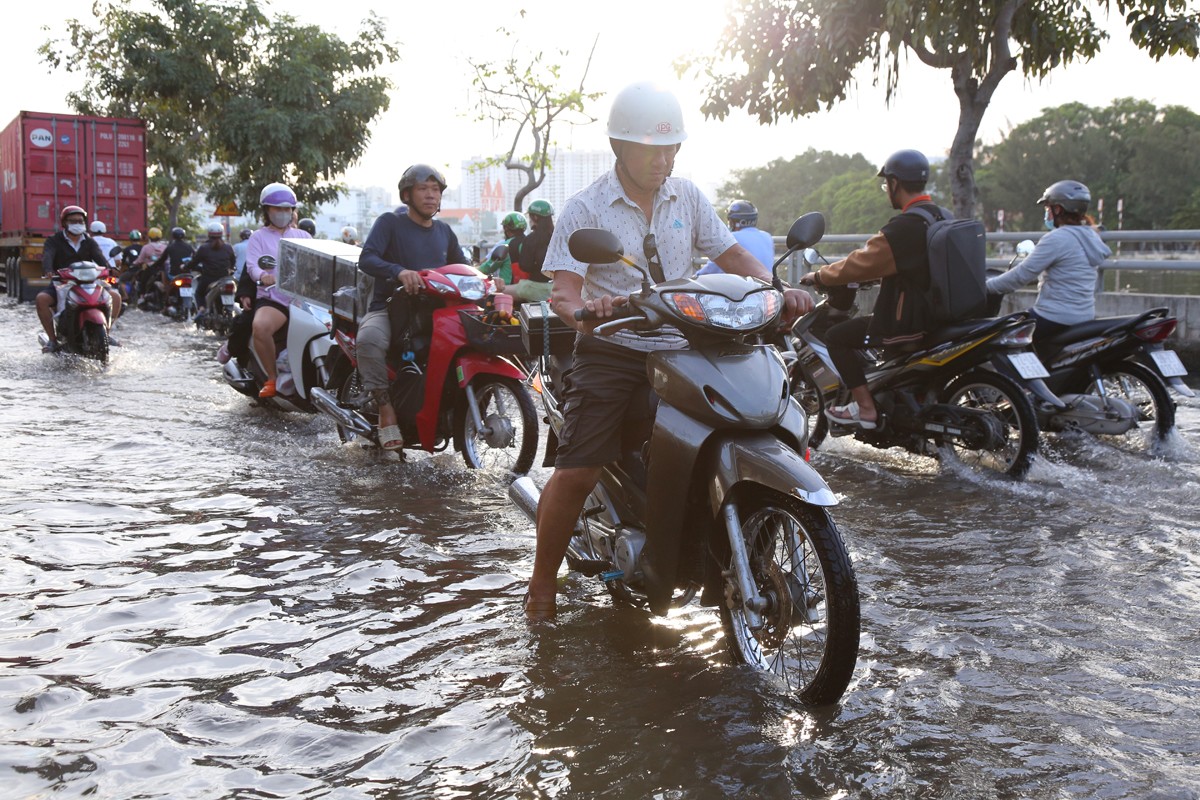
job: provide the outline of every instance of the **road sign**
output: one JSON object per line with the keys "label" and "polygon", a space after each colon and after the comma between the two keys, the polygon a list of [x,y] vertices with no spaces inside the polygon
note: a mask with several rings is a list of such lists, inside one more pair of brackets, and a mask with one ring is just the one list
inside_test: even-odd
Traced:
{"label": "road sign", "polygon": [[238,216],[242,215],[234,201],[227,201],[219,205],[213,215],[214,216],[223,216],[228,217]]}

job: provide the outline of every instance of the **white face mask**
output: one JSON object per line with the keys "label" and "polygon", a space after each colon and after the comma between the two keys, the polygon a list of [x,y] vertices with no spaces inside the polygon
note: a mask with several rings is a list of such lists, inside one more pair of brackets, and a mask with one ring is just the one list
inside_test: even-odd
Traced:
{"label": "white face mask", "polygon": [[67,226],[67,230],[71,235],[76,236],[84,234],[86,229],[85,225],[82,223],[72,223]]}
{"label": "white face mask", "polygon": [[268,213],[270,221],[273,226],[279,228],[285,228],[289,227],[293,218],[293,213],[290,211],[272,211]]}

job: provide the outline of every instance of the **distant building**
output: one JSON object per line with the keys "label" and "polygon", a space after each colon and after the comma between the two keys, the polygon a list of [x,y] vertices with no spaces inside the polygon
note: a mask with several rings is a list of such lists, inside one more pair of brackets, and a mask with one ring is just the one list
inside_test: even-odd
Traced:
{"label": "distant building", "polygon": [[[615,159],[611,151],[571,151],[555,149],[550,152],[551,165],[542,184],[524,199],[522,211],[534,200],[541,199],[548,200],[557,210],[572,195],[584,188],[612,167]],[[459,184],[458,199],[463,207],[478,209],[485,213],[482,222],[486,225],[489,211],[495,215],[496,221],[513,208],[514,197],[526,182],[525,173],[515,170],[507,170],[500,166],[477,167],[483,160],[477,157],[462,162],[462,178]],[[490,234],[496,231],[485,228],[480,234]]]}

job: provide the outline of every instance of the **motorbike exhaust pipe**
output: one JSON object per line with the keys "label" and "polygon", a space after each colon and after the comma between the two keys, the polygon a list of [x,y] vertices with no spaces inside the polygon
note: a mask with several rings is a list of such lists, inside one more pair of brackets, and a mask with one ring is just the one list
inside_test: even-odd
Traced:
{"label": "motorbike exhaust pipe", "polygon": [[510,499],[531,521],[536,523],[537,509],[540,498],[540,491],[532,479],[527,476],[523,476],[512,482],[507,490]]}
{"label": "motorbike exhaust pipe", "polygon": [[374,429],[362,416],[352,410],[339,406],[335,398],[322,388],[315,387],[310,390],[310,400],[319,410],[336,420],[341,426],[352,430],[356,433],[365,437],[370,437]]}

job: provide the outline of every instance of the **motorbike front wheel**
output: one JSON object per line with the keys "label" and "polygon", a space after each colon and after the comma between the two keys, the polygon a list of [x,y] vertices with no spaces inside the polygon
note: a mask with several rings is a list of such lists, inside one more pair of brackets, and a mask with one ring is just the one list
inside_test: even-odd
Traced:
{"label": "motorbike front wheel", "polygon": [[755,589],[767,602],[760,629],[751,629],[736,582],[732,557],[722,559],[726,594],[719,611],[732,659],[781,678],[790,692],[806,705],[826,705],[837,701],[849,685],[857,657],[860,628],[860,609],[857,582],[848,552],[837,528],[825,509],[808,506],[794,498],[763,489],[738,500],[739,518]]}
{"label": "motorbike front wheel", "polygon": [[109,342],[107,332],[104,326],[96,322],[84,322],[81,332],[81,347],[82,355],[98,360],[102,364],[107,364],[109,355]]}
{"label": "motorbike front wheel", "polygon": [[[1175,424],[1175,404],[1166,385],[1154,371],[1141,364],[1129,361],[1103,366],[1101,378],[1107,395],[1127,401],[1138,410],[1138,427],[1123,436],[1105,438],[1124,439],[1135,448],[1163,440]],[[1142,423],[1150,423],[1149,432]],[[1097,393],[1094,384],[1090,393]]]}
{"label": "motorbike front wheel", "polygon": [[476,469],[504,469],[521,475],[531,468],[537,447],[538,423],[533,401],[524,385],[512,378],[493,375],[483,375],[475,378],[470,384],[475,396],[482,425],[478,426],[464,399],[456,410],[456,435],[464,460],[468,467]]}
{"label": "motorbike front wheel", "polygon": [[944,402],[972,409],[989,411],[999,426],[1001,441],[999,446],[975,448],[965,441],[953,439],[946,442],[949,453],[960,461],[969,465],[1001,472],[1018,479],[1023,478],[1030,469],[1037,451],[1039,433],[1035,412],[1028,397],[1015,382],[1003,375],[983,370],[975,370],[960,376],[944,390]]}

